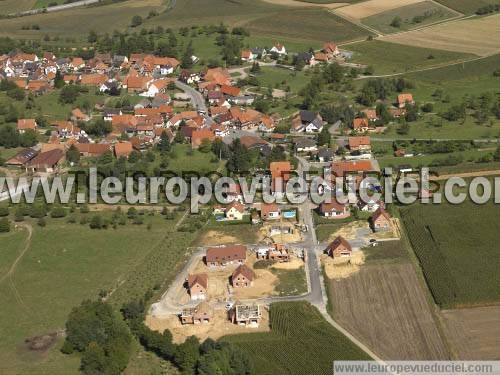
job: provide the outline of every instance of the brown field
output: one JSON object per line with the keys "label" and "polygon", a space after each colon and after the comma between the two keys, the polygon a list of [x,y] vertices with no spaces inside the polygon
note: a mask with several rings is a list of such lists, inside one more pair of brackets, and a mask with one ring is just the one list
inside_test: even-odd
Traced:
{"label": "brown field", "polygon": [[492,16],[482,18],[461,20],[435,25],[427,28],[391,35],[381,37],[380,40],[396,43],[415,46],[423,46],[430,48],[476,54],[482,56],[490,55],[500,52],[500,13]]}
{"label": "brown field", "polygon": [[453,353],[457,359],[464,360],[500,360],[500,306],[492,306],[490,307],[483,307],[452,310],[443,310],[442,315],[444,319],[445,332],[452,347]]}
{"label": "brown field", "polygon": [[347,278],[329,281],[330,300],[333,308],[333,315],[335,319],[356,337],[374,350],[382,359],[393,360],[443,360],[449,358],[448,352],[435,324],[428,302],[411,263],[404,261],[402,263],[382,262],[362,266],[360,271]]}
{"label": "brown field", "polygon": [[335,12],[350,18],[357,19],[357,20],[377,14],[404,6],[414,4],[420,2],[424,0],[371,0],[355,4],[340,8]]}

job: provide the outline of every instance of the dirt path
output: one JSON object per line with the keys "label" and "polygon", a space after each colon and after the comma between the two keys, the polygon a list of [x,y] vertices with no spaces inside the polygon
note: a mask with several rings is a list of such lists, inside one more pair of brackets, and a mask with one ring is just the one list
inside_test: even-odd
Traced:
{"label": "dirt path", "polygon": [[15,298],[18,302],[24,309],[26,312],[30,313],[31,311],[22,298],[16,287],[13,279],[12,278],[17,266],[31,246],[33,229],[31,225],[27,223],[19,224],[19,225],[25,228],[28,232],[28,236],[25,241],[25,245],[24,247],[18,256],[14,261],[7,273],[0,278],[0,283],[8,279],[9,281],[9,286],[13,293]]}
{"label": "dirt path", "polygon": [[465,173],[453,174],[448,174],[432,177],[430,177],[430,180],[443,180],[448,179],[454,177],[468,178],[469,177],[479,177],[496,175],[500,175],[500,170],[490,170],[488,171],[466,172]]}
{"label": "dirt path", "polygon": [[20,261],[31,246],[32,234],[33,230],[31,225],[26,223],[19,224],[19,225],[25,228],[28,232],[28,236],[25,242],[25,245],[23,249],[11,266],[7,273],[0,278],[0,283],[2,283],[6,278],[11,277]]}

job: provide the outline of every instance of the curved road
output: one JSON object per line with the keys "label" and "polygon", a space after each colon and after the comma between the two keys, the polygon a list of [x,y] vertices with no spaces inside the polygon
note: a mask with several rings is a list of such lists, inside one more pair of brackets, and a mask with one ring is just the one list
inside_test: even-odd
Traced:
{"label": "curved road", "polygon": [[188,85],[178,80],[175,83],[176,87],[180,89],[190,96],[192,105],[197,111],[201,111],[202,112],[207,113],[207,108],[204,97],[203,98],[202,94],[195,89]]}

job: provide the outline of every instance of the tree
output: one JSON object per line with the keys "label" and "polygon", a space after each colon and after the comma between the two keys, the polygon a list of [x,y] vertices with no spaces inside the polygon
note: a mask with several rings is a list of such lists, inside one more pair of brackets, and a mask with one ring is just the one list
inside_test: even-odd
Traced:
{"label": "tree", "polygon": [[70,104],[75,102],[78,97],[80,93],[80,88],[76,85],[66,85],[61,89],[59,97],[59,101],[64,104]]}
{"label": "tree", "polygon": [[132,28],[139,26],[143,23],[143,21],[142,17],[138,15],[134,15],[131,20],[131,27],[134,27]]}
{"label": "tree", "polygon": [[267,113],[269,111],[270,103],[269,105],[269,100],[263,97],[260,97],[256,99],[254,103],[254,108],[258,111],[263,113]]}
{"label": "tree", "polygon": [[329,146],[330,144],[331,139],[331,135],[329,131],[329,127],[328,126],[324,126],[321,132],[319,133],[318,138],[318,145],[321,146],[325,146],[323,145]]}
{"label": "tree", "polygon": [[162,154],[164,154],[170,151],[171,147],[170,143],[170,139],[167,134],[166,131],[163,131],[160,136],[160,139],[157,145],[157,147],[158,151]]}
{"label": "tree", "polygon": [[0,217],[5,217],[9,215],[9,210],[8,206],[0,206]]}
{"label": "tree", "polygon": [[195,336],[191,336],[186,339],[184,343],[178,345],[177,349],[175,353],[175,362],[179,367],[183,373],[190,373],[194,374],[195,367],[197,362],[200,355],[199,350],[199,339]]}
{"label": "tree", "polygon": [[54,87],[58,89],[62,88],[65,84],[65,82],[62,75],[60,71],[58,70],[55,75],[54,80]]}
{"label": "tree", "polygon": [[194,50],[192,45],[192,41],[190,41],[183,55],[181,60],[181,64],[182,68],[187,69],[191,68],[193,66],[193,62],[192,57],[194,54]]}
{"label": "tree", "polygon": [[94,43],[96,42],[98,38],[97,34],[94,30],[90,30],[88,35],[87,39],[89,43]]}
{"label": "tree", "polygon": [[500,145],[498,145],[496,150],[493,156],[494,160],[496,161],[500,161]]}
{"label": "tree", "polygon": [[67,214],[67,212],[65,208],[60,206],[56,206],[52,208],[50,214],[52,218],[61,218],[66,216]]}
{"label": "tree", "polygon": [[254,61],[251,68],[250,67],[250,72],[252,73],[256,73],[260,72],[261,68],[260,69],[260,64],[256,61]]}
{"label": "tree", "polygon": [[103,227],[103,221],[102,217],[98,214],[95,214],[91,219],[89,225],[90,228],[93,229],[102,229]]}
{"label": "tree", "polygon": [[0,233],[3,233],[10,232],[11,228],[10,226],[10,222],[8,218],[5,217],[0,219]]}
{"label": "tree", "polygon": [[66,153],[66,159],[71,163],[78,164],[80,160],[80,153],[79,151],[74,144],[72,144]]}
{"label": "tree", "polygon": [[203,139],[200,145],[198,150],[203,153],[207,153],[211,151],[212,147],[212,143],[211,141],[207,139]]}
{"label": "tree", "polygon": [[397,16],[391,21],[390,26],[391,26],[395,28],[400,28],[402,24],[402,20],[401,17]]}

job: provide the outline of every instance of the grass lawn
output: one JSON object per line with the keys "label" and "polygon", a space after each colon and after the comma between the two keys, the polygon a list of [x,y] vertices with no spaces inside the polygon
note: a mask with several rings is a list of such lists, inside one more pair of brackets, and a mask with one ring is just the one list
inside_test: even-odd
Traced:
{"label": "grass lawn", "polygon": [[[159,216],[145,218],[153,221],[150,231],[144,225],[128,225],[106,230],[90,230],[87,225],[69,224],[63,219],[48,219],[46,228],[41,228],[33,222],[34,231],[30,248],[18,264],[11,279],[7,278],[0,283],[0,328],[2,335],[0,346],[0,373],[45,373],[60,374],[77,373],[79,361],[78,356],[64,356],[59,351],[60,341],[45,353],[30,353],[23,344],[25,338],[48,333],[63,329],[69,311],[86,298],[95,298],[100,290],[114,290],[110,298],[111,302],[119,306],[125,301],[142,296],[148,288],[159,285],[175,275],[176,267],[183,258],[186,249],[194,235],[173,231],[174,221],[166,221]],[[4,274],[22,247],[26,237],[25,231],[0,235],[1,246],[0,271]]]}
{"label": "grass lawn", "polygon": [[45,8],[51,6],[64,4],[64,0],[36,0],[36,2],[33,8],[36,9]]}
{"label": "grass lawn", "polygon": [[500,207],[492,202],[481,205],[477,205],[468,200],[460,205],[445,204],[435,205],[414,204],[401,209],[401,215],[407,235],[423,269],[426,280],[437,304],[445,308],[469,305],[494,303],[500,301],[500,286],[498,270],[500,266],[500,259],[498,255],[498,244],[500,240],[500,233],[498,229],[498,218],[500,214]]}
{"label": "grass lawn", "polygon": [[205,173],[213,171],[217,171],[220,167],[220,163],[212,152],[208,153],[204,153],[197,150],[192,150],[190,144],[174,144],[172,151],[172,155],[169,160],[168,169],[177,173],[191,171],[195,171],[201,173]]}
{"label": "grass lawn", "polygon": [[262,66],[260,72],[255,75],[261,86],[269,88],[269,87],[274,88],[285,89],[288,85],[292,93],[296,93],[306,85],[310,81],[310,77],[302,72],[297,72],[282,68]]}
{"label": "grass lawn", "polygon": [[9,148],[11,149],[0,148],[0,158],[2,158],[5,160],[7,160],[15,155],[24,148],[20,147],[18,148]]}
{"label": "grass lawn", "polygon": [[32,9],[34,4],[38,0],[4,0],[0,2],[1,6],[0,7],[0,14],[5,15]]}
{"label": "grass lawn", "polygon": [[469,58],[474,56],[457,52],[452,52],[426,48],[415,47],[374,40],[351,44],[344,48],[354,52],[352,62],[364,64],[374,67],[375,73],[377,75],[400,73],[428,67],[437,66],[441,64]]}
{"label": "grass lawn", "polygon": [[401,241],[382,241],[384,242],[379,242],[377,246],[364,248],[363,251],[366,257],[366,262],[372,263],[373,262],[391,262],[408,261],[408,254]]}
{"label": "grass lawn", "polygon": [[[414,29],[428,24],[446,20],[459,15],[459,13],[452,11],[433,2],[429,1],[425,1],[390,10],[362,19],[362,23],[384,33],[391,33]],[[391,24],[395,17],[401,17],[401,27],[393,27]],[[414,17],[423,16],[429,14],[420,23],[414,22]]]}
{"label": "grass lawn", "polygon": [[242,348],[254,361],[256,373],[264,375],[271,374],[308,374],[313,375],[331,373],[333,360],[365,360],[370,358],[344,336],[324,320],[316,308],[305,302],[286,302],[272,304],[270,308],[270,317],[271,333],[249,333],[222,337],[222,340],[231,342]]}
{"label": "grass lawn", "polygon": [[307,284],[306,275],[304,267],[297,268],[299,269],[288,270],[271,268],[271,271],[277,276],[279,280],[276,289],[280,296],[297,295],[303,294],[307,292]]}

